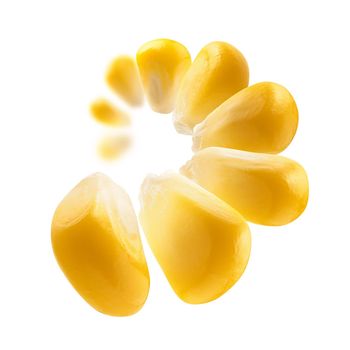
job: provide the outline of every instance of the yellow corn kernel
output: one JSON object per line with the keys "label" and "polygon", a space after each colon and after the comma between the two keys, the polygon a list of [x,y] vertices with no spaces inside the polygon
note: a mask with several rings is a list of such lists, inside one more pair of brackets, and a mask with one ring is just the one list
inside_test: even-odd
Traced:
{"label": "yellow corn kernel", "polygon": [[108,315],[119,316],[131,315],[139,310],[144,304],[148,294],[150,281],[148,270],[138,230],[137,220],[129,198],[126,192],[105,175],[97,173],[82,180],[63,200],[59,205],[53,217],[51,237],[54,253],[61,268],[70,282],[80,295],[93,307],[97,310]]}
{"label": "yellow corn kernel", "polygon": [[139,106],[143,104],[143,92],[140,80],[138,69],[135,61],[132,57],[128,56],[120,56],[114,59],[108,68],[106,75],[106,82],[110,88],[130,105],[133,106]]}
{"label": "yellow corn kernel", "polygon": [[174,109],[174,105],[179,86],[185,73],[191,65],[191,58],[187,49],[181,44],[175,41],[167,39],[158,39],[146,43],[137,51],[137,61],[144,90],[147,98],[152,110],[159,113],[169,113]]}
{"label": "yellow corn kernel", "polygon": [[178,132],[187,134],[191,134],[194,126],[200,122],[212,111],[218,106],[238,91],[246,87],[249,81],[249,71],[247,63],[243,55],[234,47],[228,43],[220,42],[212,42],[204,47],[199,53],[182,81],[175,106],[174,119],[174,125]]}
{"label": "yellow corn kernel", "polygon": [[101,138],[97,146],[97,152],[100,157],[105,160],[109,161],[114,160],[118,158],[130,147],[131,141],[130,136],[125,134],[117,134],[113,135],[107,135]]}
{"label": "yellow corn kernel", "polygon": [[229,204],[243,215],[246,220],[259,224],[275,226],[286,224],[296,219],[304,210],[307,204],[309,189],[307,175],[304,169],[296,162],[281,156],[248,152],[216,147],[210,147],[197,152],[189,162],[180,169],[182,173]]}
{"label": "yellow corn kernel", "polygon": [[249,260],[251,243],[250,229],[239,213],[224,202],[185,177],[174,173],[157,176],[149,175],[142,185],[141,194],[141,222],[149,244],[164,273],[176,294],[185,302],[195,304],[208,302],[217,298],[233,286],[242,275]]}
{"label": "yellow corn kernel", "polygon": [[291,94],[283,87],[275,83],[267,82],[263,82],[248,87],[231,97],[216,109],[200,124],[196,126],[193,135],[193,150],[196,151],[205,147],[214,146],[233,148],[247,151],[267,153],[278,153],[285,149],[291,142],[296,132],[298,124],[298,110],[295,102]]}
{"label": "yellow corn kernel", "polygon": [[107,100],[103,98],[100,98],[91,103],[90,107],[90,111],[95,120],[103,124],[110,126],[122,126],[130,124],[130,118],[128,114],[117,107]]}

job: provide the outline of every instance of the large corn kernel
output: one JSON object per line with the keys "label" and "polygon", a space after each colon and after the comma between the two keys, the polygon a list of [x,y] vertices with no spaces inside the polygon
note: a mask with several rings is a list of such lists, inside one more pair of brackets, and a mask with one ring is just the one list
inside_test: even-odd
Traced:
{"label": "large corn kernel", "polygon": [[236,209],[248,220],[258,224],[269,225],[281,225],[289,223],[298,217],[305,209],[308,199],[308,180],[304,169],[296,162],[281,156],[240,151],[224,148],[210,147],[197,152],[189,162],[181,169],[182,173],[222,199]]}
{"label": "large corn kernel", "polygon": [[90,111],[93,117],[99,122],[106,125],[111,126],[122,126],[130,124],[130,118],[128,114],[117,107],[107,100],[103,98],[99,98],[93,102],[90,106]]}
{"label": "large corn kernel", "polygon": [[296,132],[298,124],[298,110],[295,102],[291,94],[282,86],[275,83],[267,82],[263,82],[248,87],[231,97],[216,109],[200,124],[196,126],[193,135],[193,150],[196,151],[205,147],[214,146],[226,147],[255,152],[270,153],[278,153],[285,149],[291,142]]}
{"label": "large corn kernel", "polygon": [[135,61],[132,57],[126,56],[120,56],[114,59],[108,68],[106,75],[106,81],[110,88],[123,99],[132,106],[139,106],[143,104],[143,92],[139,75],[138,69]]}
{"label": "large corn kernel", "polygon": [[149,275],[138,230],[137,220],[128,195],[105,175],[99,174],[94,174],[81,181],[61,202],[55,212],[52,223],[52,244],[55,256],[62,270],[70,282],[80,295],[93,307],[100,312],[115,316],[121,316],[130,315],[138,311],[143,305],[147,297],[149,288]]}
{"label": "large corn kernel", "polygon": [[175,100],[179,86],[185,73],[188,69],[191,63],[191,58],[187,49],[181,44],[175,41],[167,39],[158,39],[146,43],[137,51],[137,61],[144,90],[147,98],[152,110],[159,113],[170,113],[174,108]]}
{"label": "large corn kernel", "polygon": [[243,273],[248,261],[250,253],[251,239],[249,227],[238,212],[218,198],[183,176],[171,173],[160,176],[148,176],[142,185],[141,196],[141,222],[151,248],[174,291],[183,301],[194,304],[208,302],[219,297],[234,285]]}
{"label": "large corn kernel", "polygon": [[178,132],[190,134],[194,126],[200,122],[212,111],[218,106],[238,91],[246,87],[249,81],[249,71],[247,63],[243,55],[234,47],[228,43],[220,42],[212,42],[204,47],[199,53],[182,81],[179,91],[175,107],[174,118],[174,123]]}

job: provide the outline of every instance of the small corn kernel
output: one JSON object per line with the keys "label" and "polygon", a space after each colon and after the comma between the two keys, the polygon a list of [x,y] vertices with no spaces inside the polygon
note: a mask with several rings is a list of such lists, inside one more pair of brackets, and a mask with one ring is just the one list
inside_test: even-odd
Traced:
{"label": "small corn kernel", "polygon": [[97,310],[108,315],[119,316],[131,315],[139,310],[144,304],[148,294],[150,281],[148,270],[139,234],[137,220],[129,198],[125,191],[103,174],[94,174],[81,181],[62,201],[56,210],[53,218],[51,236],[54,253],[59,265],[70,282],[80,295],[93,307]]}
{"label": "small corn kernel", "polygon": [[174,108],[175,99],[177,95],[178,89],[184,75],[191,64],[191,58],[187,49],[181,44],[175,41],[167,39],[158,39],[146,43],[137,51],[137,61],[144,90],[147,98],[152,110],[159,113],[170,113]]}
{"label": "small corn kernel", "polygon": [[137,66],[135,61],[132,57],[128,56],[120,56],[114,59],[108,68],[106,75],[106,81],[109,87],[118,95],[127,102],[130,106],[139,106],[143,104],[144,97],[140,79]]}
{"label": "small corn kernel", "polygon": [[205,46],[199,53],[182,81],[176,101],[174,115],[174,124],[177,131],[181,133],[191,134],[194,126],[199,123],[211,112],[218,106],[238,91],[246,87],[249,81],[249,71],[247,63],[243,55],[234,47],[227,43],[221,42],[212,42]]}
{"label": "small corn kernel", "polygon": [[185,177],[174,173],[157,176],[148,176],[143,183],[141,191],[141,210],[140,219],[149,244],[153,252],[175,293],[185,302],[195,304],[208,302],[217,298],[233,286],[242,275],[248,262],[250,254],[251,239],[249,227],[238,212],[237,212],[224,202]]}
{"label": "small corn kernel", "polygon": [[243,215],[246,220],[263,225],[284,225],[296,219],[304,210],[307,204],[309,189],[307,175],[301,165],[287,158],[275,155],[245,152],[225,148],[211,147],[197,152],[189,162],[181,169],[182,173],[229,204]]}
{"label": "small corn kernel", "polygon": [[101,138],[97,146],[97,152],[100,157],[104,160],[110,161],[117,159],[130,147],[131,143],[131,139],[129,135],[125,134],[115,134],[111,135],[106,135]]}
{"label": "small corn kernel", "polygon": [[103,98],[99,98],[93,102],[90,106],[90,110],[91,114],[95,119],[97,121],[103,124],[110,126],[122,126],[130,124],[130,118],[128,114],[117,107],[107,100]]}
{"label": "small corn kernel", "polygon": [[238,149],[247,151],[267,153],[278,153],[284,150],[291,142],[296,132],[298,124],[298,110],[295,102],[291,94],[283,87],[275,83],[268,82],[264,82],[253,85],[242,90],[230,98],[213,111],[202,123],[196,126],[193,135],[193,150],[196,151],[203,148],[211,146],[217,146]]}

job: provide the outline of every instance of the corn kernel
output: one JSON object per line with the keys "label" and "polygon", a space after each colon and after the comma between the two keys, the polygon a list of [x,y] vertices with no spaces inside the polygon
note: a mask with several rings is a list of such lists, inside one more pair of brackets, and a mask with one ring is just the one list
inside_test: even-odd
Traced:
{"label": "corn kernel", "polygon": [[185,302],[195,304],[208,302],[217,298],[233,286],[243,273],[249,259],[251,242],[250,230],[241,215],[224,202],[185,177],[174,173],[157,176],[148,176],[142,185],[141,194],[141,222],[149,244],[175,293]]}
{"label": "corn kernel", "polygon": [[144,90],[149,103],[153,111],[160,113],[170,113],[174,108],[175,98],[177,94],[179,86],[185,73],[188,69],[191,63],[191,58],[187,49],[181,44],[175,41],[167,39],[158,39],[146,43],[137,51],[137,61]]}
{"label": "corn kernel", "polygon": [[304,169],[296,162],[281,156],[240,151],[225,148],[211,147],[197,152],[189,162],[181,169],[182,173],[195,181],[209,191],[213,193],[239,211],[247,220],[258,224],[269,225],[284,225],[296,219],[305,209],[308,199],[308,180]]}
{"label": "corn kernel", "polygon": [[107,100],[103,98],[99,98],[93,102],[90,106],[90,111],[95,120],[103,124],[110,126],[122,126],[130,124],[130,118],[128,114],[117,107]]}
{"label": "corn kernel", "polygon": [[106,75],[106,81],[108,85],[112,90],[129,104],[132,106],[139,106],[143,104],[143,92],[140,80],[138,69],[135,61],[132,57],[128,56],[120,56],[114,59],[108,68]]}
{"label": "corn kernel", "polygon": [[212,42],[205,46],[199,53],[182,81],[175,106],[174,119],[174,125],[178,132],[187,134],[191,134],[194,126],[199,123],[212,111],[218,106],[238,91],[246,87],[249,81],[249,71],[247,63],[243,55],[234,47],[227,43],[221,42]]}
{"label": "corn kernel", "polygon": [[267,82],[262,82],[246,88],[242,90],[230,98],[217,108],[200,124],[196,126],[193,135],[193,150],[196,151],[203,148],[211,146],[216,146],[239,149],[247,151],[267,153],[278,153],[285,149],[291,142],[296,132],[298,124],[298,110],[295,102],[291,94],[283,87],[275,83]]}
{"label": "corn kernel", "polygon": [[131,144],[131,140],[129,135],[125,134],[114,134],[110,135],[106,135],[99,140],[97,147],[97,152],[100,157],[104,160],[110,161],[117,159],[129,148]]}
{"label": "corn kernel", "polygon": [[80,295],[93,307],[97,310],[108,315],[119,316],[131,315],[139,310],[143,305],[147,297],[149,288],[149,274],[138,230],[137,220],[129,198],[125,191],[110,180],[107,176],[100,174],[94,174],[81,181],[61,202],[55,212],[52,223],[52,244],[55,256],[62,270],[70,282]]}

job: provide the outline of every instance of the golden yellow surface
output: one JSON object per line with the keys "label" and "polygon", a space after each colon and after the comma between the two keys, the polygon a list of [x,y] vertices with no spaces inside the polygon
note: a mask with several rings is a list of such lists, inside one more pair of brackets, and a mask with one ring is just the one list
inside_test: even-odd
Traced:
{"label": "golden yellow surface", "polygon": [[175,41],[167,39],[158,39],[146,43],[137,51],[137,62],[144,90],[148,101],[153,111],[160,113],[170,113],[174,108],[175,99],[177,95],[178,89],[184,75],[191,64],[191,58],[187,49],[181,44]]}
{"label": "golden yellow surface", "polygon": [[181,169],[182,173],[195,181],[199,184],[225,201],[242,214],[247,220],[258,224],[269,225],[284,225],[296,219],[304,210],[307,204],[309,189],[307,174],[301,165],[287,158],[275,155],[245,152],[224,148],[210,147],[197,152],[189,162]]}
{"label": "golden yellow surface", "polygon": [[122,126],[130,124],[130,118],[128,114],[117,107],[107,100],[103,98],[99,98],[92,102],[90,106],[90,111],[95,120],[103,124],[110,126]]}
{"label": "golden yellow surface", "polygon": [[249,81],[249,71],[247,63],[243,55],[236,48],[229,44],[224,42],[212,42],[205,46],[199,53],[182,81],[176,101],[174,115],[174,125],[178,132],[187,134],[191,134],[194,126],[199,123],[211,112],[218,106],[238,91],[246,87]]}
{"label": "golden yellow surface", "polygon": [[119,316],[131,315],[139,310],[143,305],[147,297],[150,283],[148,270],[139,234],[137,220],[128,195],[105,175],[97,173],[82,180],[74,189],[69,192],[56,209],[52,222],[52,246],[59,265],[70,282],[80,295],[93,307],[97,310],[108,315]]}
{"label": "golden yellow surface", "polygon": [[112,61],[107,70],[106,75],[106,81],[108,86],[118,95],[127,102],[130,106],[139,106],[143,104],[144,97],[138,70],[135,60],[129,56],[124,55],[116,58]]}
{"label": "golden yellow surface", "polygon": [[284,150],[291,142],[296,132],[298,124],[298,110],[295,102],[291,94],[283,86],[270,82],[263,82],[248,87],[234,95],[217,108],[200,124],[195,129],[193,135],[193,150],[196,151],[203,148],[211,146],[217,146],[238,149],[247,151],[267,153],[278,153]]}
{"label": "golden yellow surface", "polygon": [[116,134],[114,135],[106,135],[102,137],[99,141],[97,145],[97,152],[99,156],[103,159],[108,161],[117,159],[129,148],[131,143],[131,139],[129,135],[121,134]]}
{"label": "golden yellow surface", "polygon": [[174,291],[185,302],[195,304],[208,302],[217,298],[233,286],[242,275],[249,260],[251,243],[251,237],[249,228],[241,215],[224,202],[185,177],[174,173],[157,176],[150,175],[144,181],[141,191],[141,210],[140,219],[149,244]]}

